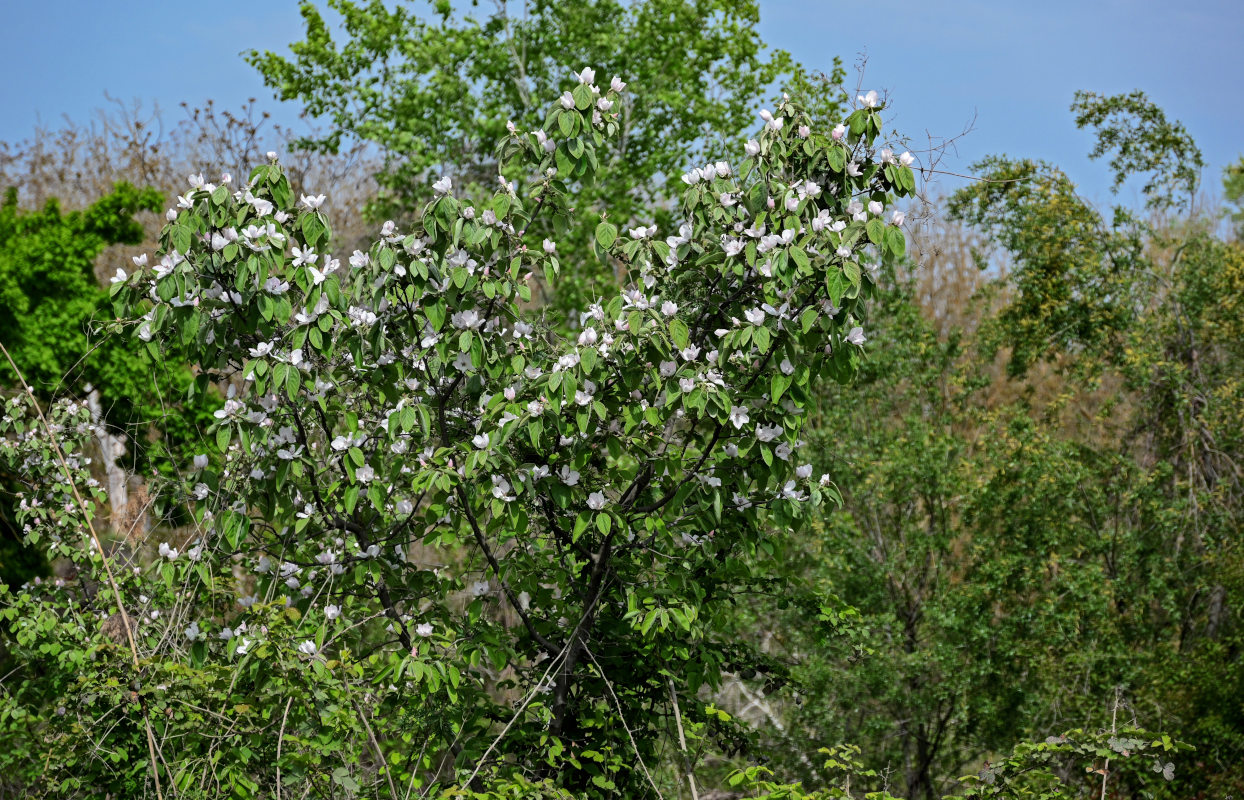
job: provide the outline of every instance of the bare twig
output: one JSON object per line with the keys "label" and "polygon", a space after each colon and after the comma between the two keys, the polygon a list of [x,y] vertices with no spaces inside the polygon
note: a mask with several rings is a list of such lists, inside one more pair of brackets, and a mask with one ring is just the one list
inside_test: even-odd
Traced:
{"label": "bare twig", "polygon": [[288,714],[292,705],[293,697],[291,696],[287,701],[282,718],[281,726],[278,737],[278,744],[276,754],[276,796],[277,800],[281,800],[281,767],[280,763],[283,741],[283,737],[286,725]]}
{"label": "bare twig", "polygon": [[583,648],[589,658],[596,667],[605,683],[617,709],[620,721],[627,735],[635,755],[636,759],[648,782],[661,800],[665,800],[654,781],[645,764],[638,748],[632,732],[626,722],[620,702],[613,688],[612,684],[604,673],[603,669],[589,648],[585,644]]}
{"label": "bare twig", "polygon": [[671,702],[673,707],[683,765],[683,769],[690,791],[692,800],[699,800],[691,763],[688,754],[687,748],[675,686],[672,676],[667,676]]}

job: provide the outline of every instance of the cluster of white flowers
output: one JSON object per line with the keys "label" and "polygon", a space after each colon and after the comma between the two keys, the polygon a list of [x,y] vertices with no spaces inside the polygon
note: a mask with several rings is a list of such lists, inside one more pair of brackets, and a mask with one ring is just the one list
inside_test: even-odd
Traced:
{"label": "cluster of white flowers", "polygon": [[[431,181],[431,209],[406,232],[386,221],[373,248],[353,251],[344,270],[321,235],[326,195],[307,192],[294,201],[275,163],[262,166],[226,209],[200,174],[171,210],[182,249],[116,272],[113,292],[130,291],[140,339],[159,341],[176,334],[192,305],[198,329],[184,338],[203,350],[202,368],[232,379],[216,419],[220,456],[195,455],[183,491],[205,529],[219,519],[234,527],[260,507],[274,518],[247,528],[249,555],[242,561],[257,582],[227,620],[180,621],[176,629],[196,643],[218,637],[240,658],[267,635],[251,616],[270,601],[323,611],[303,618],[338,631],[365,619],[351,580],[427,568],[407,560],[410,535],[453,544],[529,526],[530,539],[515,534],[492,556],[535,559],[547,539],[585,548],[581,536],[613,537],[621,548],[709,548],[731,534],[693,529],[695,509],[754,514],[815,501],[832,486],[801,457],[804,388],[825,362],[845,369],[866,343],[861,310],[880,223],[905,224],[885,182],[914,163],[911,153],[872,149],[845,123],[825,132],[785,98],[743,148],[744,162],[710,161],[681,175],[685,204],[665,231],[645,218],[602,223],[599,244],[627,278],[618,295],[593,298],[560,333],[532,309],[531,287],[560,264],[558,241],[522,235],[542,203],[528,203],[501,177],[492,202],[470,205],[447,175]],[[527,582],[540,605],[489,563],[479,581],[432,572],[444,590],[500,601],[555,623],[573,600]],[[584,68],[552,112],[603,137],[625,84],[614,76],[606,93],[594,85],[596,71]],[[554,123],[548,131],[508,129],[541,191],[553,191],[571,128]],[[415,650],[440,647],[444,605],[415,608],[402,599],[381,618]],[[163,570],[233,568],[228,536],[207,535],[176,546],[159,544]],[[283,642],[280,652],[318,659],[332,640],[308,627]],[[838,173],[800,169],[809,141],[841,154]],[[870,114],[882,106],[877,93],[856,98]],[[668,514],[664,504],[677,495],[684,509]],[[665,515],[658,525],[641,531],[645,517]],[[167,276],[185,292],[169,298]]]}

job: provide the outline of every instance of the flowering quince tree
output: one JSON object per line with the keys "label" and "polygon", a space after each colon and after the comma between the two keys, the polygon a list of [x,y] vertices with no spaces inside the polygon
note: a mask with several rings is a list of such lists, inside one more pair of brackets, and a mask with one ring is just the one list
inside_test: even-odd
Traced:
{"label": "flowering quince tree", "polygon": [[829,476],[810,474],[800,443],[811,386],[851,377],[867,335],[865,308],[877,260],[905,253],[902,218],[886,206],[916,189],[909,158],[876,147],[884,105],[872,96],[839,127],[827,130],[784,97],[738,162],[720,161],[686,172],[676,231],[601,215],[594,247],[627,283],[579,312],[572,330],[551,328],[530,296],[533,275],[554,283],[562,265],[555,241],[528,239],[534,219],[569,214],[575,190],[601,170],[595,152],[618,133],[619,79],[599,88],[588,68],[551,104],[542,130],[511,130],[496,149],[502,172],[492,197],[459,197],[450,179],[431,177],[434,196],[411,231],[386,223],[370,250],[334,254],[324,196],[295,196],[276,161],[256,167],[244,185],[196,178],[171,211],[152,266],[119,276],[110,289],[126,335],[164,360],[191,362],[198,375],[192,394],[228,389],[202,452],[183,454],[178,479],[157,487],[163,508],[187,510],[194,524],[127,562],[88,532],[94,487],[83,448],[93,424],[86,409],[62,402],[42,413],[26,395],[8,401],[3,455],[32,480],[21,509],[27,538],[76,564],[80,578],[25,588],[4,598],[12,648],[29,665],[26,679],[3,698],[8,718],[58,709],[32,729],[47,769],[30,781],[33,794],[124,792],[126,796],[403,796],[440,790],[616,796],[655,791],[663,753],[677,752],[676,771],[693,783],[695,741],[734,741],[737,727],[700,693],[746,665],[747,653],[716,636],[715,614],[739,592],[770,591],[764,567],[776,534],[837,495]]}

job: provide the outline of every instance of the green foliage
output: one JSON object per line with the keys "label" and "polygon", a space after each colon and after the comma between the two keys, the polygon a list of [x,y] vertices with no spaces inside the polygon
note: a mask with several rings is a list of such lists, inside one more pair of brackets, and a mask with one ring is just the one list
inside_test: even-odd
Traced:
{"label": "green foliage", "polygon": [[1011,349],[1010,374],[1018,376],[1039,360],[1061,352],[1110,349],[1117,343],[1120,332],[1128,326],[1133,307],[1139,243],[1128,216],[1120,216],[1109,226],[1092,206],[1075,192],[1075,186],[1059,168],[1039,162],[991,157],[975,165],[984,180],[955,192],[948,205],[950,216],[982,230],[1014,259],[1008,279],[1012,292],[1006,307],[990,325],[985,344],[991,352],[1005,345]]}
{"label": "green foliage", "polygon": [[1223,191],[1225,200],[1235,206],[1235,210],[1230,213],[1230,218],[1234,224],[1237,238],[1244,238],[1244,158],[1241,158],[1224,170],[1223,181]]}
{"label": "green foliage", "polygon": [[[539,0],[524,5],[520,16],[502,2],[493,13],[457,16],[448,2],[423,15],[409,6],[329,0],[330,19],[311,2],[301,3],[307,39],[291,45],[292,57],[252,50],[246,57],[282,99],[300,102],[309,114],[328,122],[329,131],[303,145],[333,151],[350,138],[376,145],[387,161],[378,179],[384,192],[371,209],[373,218],[411,219],[431,197],[429,174],[449,175],[467,196],[488,196],[497,184],[498,160],[490,144],[507,134],[507,123],[531,131],[544,121],[544,107],[533,99],[557,95],[574,84],[573,63],[598,63],[602,84],[616,74],[649,91],[618,98],[619,133],[588,160],[595,183],[579,172],[567,177],[577,183],[575,213],[533,221],[533,233],[557,239],[564,255],[577,262],[543,298],[564,310],[580,306],[617,283],[617,266],[591,260],[593,232],[604,209],[619,226],[652,219],[664,227],[674,219],[665,210],[676,196],[676,175],[706,152],[739,149],[757,106],[777,82],[798,93],[820,124],[833,124],[841,114],[841,63],[835,58],[829,80],[814,80],[781,51],[767,52],[757,33],[758,3],[717,0],[596,0],[568,3]],[[546,143],[559,166],[580,159],[575,132],[554,126]],[[339,17],[343,32],[336,38],[329,22]],[[527,180],[527,176],[511,171],[505,178]]]}
{"label": "green foliage", "polygon": [[[1111,787],[1160,797],[1233,792],[1239,784],[1244,722],[1238,704],[1223,699],[1239,687],[1241,585],[1239,535],[1244,508],[1239,477],[1242,366],[1237,309],[1243,294],[1240,246],[1210,236],[1207,220],[1191,220],[1160,228],[1119,212],[1108,225],[1055,167],[994,158],[984,165],[989,182],[958,192],[950,207],[1008,252],[1010,268],[990,282],[964,327],[938,331],[921,305],[916,280],[885,273],[874,299],[875,345],[849,392],[827,388],[812,426],[824,468],[843,489],[844,510],[796,541],[790,555],[792,576],[807,576],[813,589],[847,598],[861,614],[854,647],[829,649],[827,659],[804,658],[790,670],[790,686],[805,701],[785,715],[789,733],[777,748],[783,771],[813,780],[816,774],[797,757],[818,740],[858,742],[870,767],[902,769],[890,782],[910,798],[954,794],[954,776],[1029,738],[1039,742],[1070,718],[1107,731],[1118,686],[1133,720],[1160,713],[1171,734],[1195,746],[1200,769],[1183,771],[1178,785],[1155,779],[1144,762],[1109,779]],[[1032,744],[1015,751],[1014,776],[997,794],[1059,792],[1071,797],[1088,788],[1075,780],[1060,789],[1049,775],[1029,785],[1026,770],[1064,750]],[[775,627],[789,632],[786,652],[826,651],[789,610]],[[1013,348],[1006,378],[994,374],[994,354],[1001,343]]]}
{"label": "green foliage", "polygon": [[1071,106],[1078,127],[1095,129],[1097,141],[1089,157],[1098,158],[1113,152],[1110,162],[1114,175],[1113,187],[1116,192],[1130,177],[1145,175],[1144,193],[1150,208],[1163,208],[1191,202],[1196,190],[1204,160],[1200,150],[1180,122],[1169,122],[1161,108],[1151,102],[1142,91],[1106,97],[1092,92],[1078,91]]}
{"label": "green foliage", "polygon": [[[87,323],[95,317],[105,295],[95,279],[94,261],[107,245],[118,243],[135,244],[142,240],[142,227],[133,219],[136,212],[158,210],[160,196],[152,190],[139,190],[127,184],[118,184],[113,193],[100,199],[84,210],[63,215],[54,201],[38,212],[23,212],[18,208],[16,189],[10,187],[0,208],[0,336],[33,387],[46,395],[53,394],[63,379],[84,375],[89,382],[95,378],[79,362],[89,349]],[[7,362],[0,364],[0,380],[10,387],[17,382]],[[124,389],[117,396],[126,396]]]}
{"label": "green foliage", "polygon": [[[1032,798],[1036,800],[1052,800],[1082,796],[1093,791],[1092,782],[1103,788],[1120,761],[1129,761],[1137,777],[1144,778],[1150,783],[1174,778],[1174,764],[1165,758],[1175,752],[1189,748],[1166,737],[1155,739],[1144,731],[1125,727],[1114,732],[1088,733],[1075,729],[1060,735],[1047,737],[1043,742],[1027,742],[1017,745],[1011,754],[997,762],[989,764],[976,775],[965,778],[968,788],[959,798]],[[1153,766],[1147,771],[1134,768],[1137,762]]]}

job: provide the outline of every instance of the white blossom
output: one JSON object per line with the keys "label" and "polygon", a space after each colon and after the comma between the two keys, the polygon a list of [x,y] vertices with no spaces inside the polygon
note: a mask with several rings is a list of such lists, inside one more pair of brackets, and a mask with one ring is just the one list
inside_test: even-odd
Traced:
{"label": "white blossom", "polygon": [[756,429],[756,438],[761,442],[766,443],[771,441],[782,433],[782,427],[779,425],[768,426],[758,425]]}
{"label": "white blossom", "polygon": [[805,497],[797,488],[794,480],[786,482],[781,492],[781,496],[785,499],[795,501],[802,501]]}

